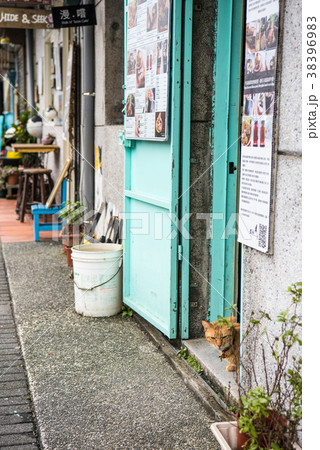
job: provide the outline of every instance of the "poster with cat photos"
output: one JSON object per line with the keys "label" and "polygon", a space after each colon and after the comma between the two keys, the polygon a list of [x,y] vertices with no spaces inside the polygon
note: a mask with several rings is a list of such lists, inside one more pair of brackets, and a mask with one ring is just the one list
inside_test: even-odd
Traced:
{"label": "poster with cat photos", "polygon": [[243,111],[241,131],[241,167],[240,176],[238,241],[248,246],[265,253],[272,253],[272,220],[274,177],[273,169],[275,157],[274,144],[274,119],[276,100],[278,34],[279,36],[279,1],[255,0],[247,0],[247,7],[245,41],[245,50],[243,100]]}
{"label": "poster with cat photos", "polygon": [[127,51],[126,64],[125,99],[126,103],[125,112],[125,131],[127,139],[164,141],[168,139],[168,110],[169,88],[170,36],[170,26],[171,0],[128,0],[127,36],[126,47]]}

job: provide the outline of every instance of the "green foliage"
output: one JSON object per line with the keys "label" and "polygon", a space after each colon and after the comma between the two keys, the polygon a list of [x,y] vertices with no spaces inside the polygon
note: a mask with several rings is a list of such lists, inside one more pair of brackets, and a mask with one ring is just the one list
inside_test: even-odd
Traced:
{"label": "green foliage", "polygon": [[61,210],[59,214],[59,218],[65,221],[68,225],[72,225],[79,224],[83,223],[85,209],[82,203],[83,202],[76,201],[78,202],[71,202],[69,199],[66,203],[65,207]]}
{"label": "green foliage", "polygon": [[131,317],[133,316],[133,312],[130,307],[123,305],[122,304],[122,308],[121,315],[124,317]]}
{"label": "green foliage", "polygon": [[270,398],[266,393],[264,388],[259,386],[253,389],[241,396],[241,403],[242,405],[239,411],[238,425],[242,433],[246,433],[250,436],[249,440],[245,443],[245,448],[249,450],[259,449],[259,437],[262,426],[265,422],[265,418],[269,416],[269,412],[268,408],[270,403]]}
{"label": "green foliage", "polygon": [[0,191],[5,189],[6,187],[6,176],[2,168],[0,166]]}
{"label": "green foliage", "polygon": [[[248,434],[249,440],[244,448],[251,450],[262,448],[270,448],[274,450],[285,449],[294,449],[293,445],[298,439],[298,434],[301,428],[302,410],[302,358],[294,356],[301,353],[301,347],[302,343],[300,329],[302,325],[301,314],[299,306],[302,300],[302,282],[297,282],[288,287],[288,291],[291,296],[291,305],[285,310],[279,313],[273,321],[269,314],[261,310],[257,313],[252,312],[249,321],[248,327],[243,336],[241,346],[246,339],[251,339],[251,349],[245,355],[241,362],[242,371],[246,382],[246,387],[239,386],[239,394],[242,390],[238,410],[240,432]],[[274,358],[274,370],[270,372],[267,368],[271,361],[267,360],[267,352]],[[268,328],[268,323],[278,323],[277,327],[271,328],[278,330],[275,335]],[[260,348],[260,354],[256,353]]]}
{"label": "green foliage", "polygon": [[14,166],[10,166],[8,165],[1,168],[0,166],[0,190],[5,189],[6,187],[6,180],[8,176],[19,172],[19,168]]}
{"label": "green foliage", "polygon": [[36,138],[30,135],[27,130],[27,123],[30,118],[34,116],[34,113],[29,110],[27,110],[19,115],[17,124],[13,124],[12,127],[15,128],[15,134],[12,140],[17,143],[34,143],[36,142]]}
{"label": "green foliage", "polygon": [[233,323],[229,320],[230,319],[219,315],[218,316],[217,325],[222,326],[228,326],[230,329],[233,325]]}
{"label": "green foliage", "polygon": [[186,360],[189,355],[188,350],[186,347],[181,347],[181,348],[178,353],[179,358],[182,358]]}
{"label": "green foliage", "polygon": [[295,422],[299,423],[302,419],[302,375],[301,377],[302,371],[302,358],[298,358],[293,357],[294,364],[292,369],[288,369],[287,374],[287,378],[288,382],[292,389],[292,418]]}
{"label": "green foliage", "polygon": [[35,153],[25,153],[24,155],[23,153],[22,163],[24,167],[24,168],[41,167],[42,162],[41,161],[40,157]]}
{"label": "green foliage", "polygon": [[203,370],[201,366],[196,359],[194,355],[192,356],[190,356],[187,348],[186,347],[182,347],[178,353],[179,358],[183,358],[198,374],[202,374],[203,372]]}
{"label": "green foliage", "polygon": [[302,299],[302,282],[297,282],[288,287],[288,293],[289,291],[292,295],[292,299],[293,303],[300,303]]}

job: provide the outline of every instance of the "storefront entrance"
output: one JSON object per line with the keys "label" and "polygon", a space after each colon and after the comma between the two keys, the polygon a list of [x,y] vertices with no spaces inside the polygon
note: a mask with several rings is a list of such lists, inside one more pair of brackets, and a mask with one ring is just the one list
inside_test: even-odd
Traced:
{"label": "storefront entrance", "polygon": [[[189,339],[189,326],[192,314],[190,307],[190,286],[189,273],[192,266],[192,253],[189,232],[190,199],[194,195],[190,178],[190,149],[194,136],[191,131],[192,96],[197,89],[197,80],[193,79],[191,83],[192,46],[196,46],[192,29],[193,15],[200,9],[191,1],[173,0],[169,2],[134,2],[127,0],[126,5],[126,25],[125,72],[135,74],[134,63],[139,65],[139,76],[141,72],[141,55],[145,54],[146,73],[150,68],[150,43],[134,47],[132,43],[132,29],[141,26],[143,15],[141,7],[146,9],[146,19],[152,11],[152,4],[158,4],[158,14],[162,13],[163,4],[171,3],[171,26],[170,30],[171,54],[169,65],[167,115],[167,140],[141,139],[143,132],[149,133],[150,129],[141,125],[152,116],[145,117],[150,110],[149,97],[146,93],[146,103],[141,107],[140,88],[150,89],[158,102],[157,89],[164,88],[156,82],[153,89],[151,78],[146,75],[146,84],[132,86],[130,79],[126,75],[125,96],[126,134],[123,141],[125,148],[125,216],[124,261],[124,303],[130,307],[170,338]],[[212,193],[211,212],[222,214],[222,220],[213,218],[213,237],[204,243],[211,252],[211,259],[205,274],[200,274],[210,286],[210,298],[198,299],[199,304],[207,302],[208,307],[202,319],[214,320],[218,314],[225,315],[225,309],[237,302],[238,290],[238,254],[235,232],[231,232],[226,236],[223,232],[235,217],[237,203],[238,143],[239,129],[243,3],[235,0],[217,1],[216,24],[210,23],[210,31],[216,40],[214,47],[209,51],[212,56],[214,95],[208,89],[205,95],[210,97],[213,119],[206,145],[210,140],[211,164],[204,170],[212,172]],[[128,138],[129,127],[136,127],[129,132],[137,135]],[[152,14],[148,23],[152,28]],[[203,212],[198,209],[193,213]]]}

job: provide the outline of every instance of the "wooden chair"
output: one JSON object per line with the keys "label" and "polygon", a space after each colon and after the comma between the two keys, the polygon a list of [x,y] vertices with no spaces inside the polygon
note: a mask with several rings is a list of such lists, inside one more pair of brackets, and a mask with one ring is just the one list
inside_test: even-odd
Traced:
{"label": "wooden chair", "polygon": [[39,216],[42,215],[51,215],[58,214],[64,207],[66,202],[67,192],[67,180],[65,177],[62,182],[61,204],[55,204],[49,207],[44,204],[37,204],[31,206],[31,211],[33,215],[34,240],[34,241],[38,242],[40,239],[39,235],[40,231],[58,231],[62,229],[62,223],[59,219],[57,222],[48,223],[44,222],[40,223]]}
{"label": "wooden chair", "polygon": [[43,168],[29,168],[23,170],[23,175],[24,179],[20,211],[20,222],[24,222],[24,218],[26,211],[27,206],[31,206],[36,200],[36,192],[38,184],[38,176],[40,183],[40,195],[39,199],[44,205],[47,199],[45,185],[45,181],[44,177],[46,175],[49,186],[51,192],[53,187],[53,182],[51,178],[51,174],[52,170]]}

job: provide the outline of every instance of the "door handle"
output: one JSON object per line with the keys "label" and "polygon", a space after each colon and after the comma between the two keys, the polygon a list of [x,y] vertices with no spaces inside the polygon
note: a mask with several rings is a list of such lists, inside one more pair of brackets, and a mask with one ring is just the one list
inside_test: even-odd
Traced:
{"label": "door handle", "polygon": [[234,164],[234,162],[229,162],[229,174],[234,174],[234,173],[237,169],[237,168]]}

